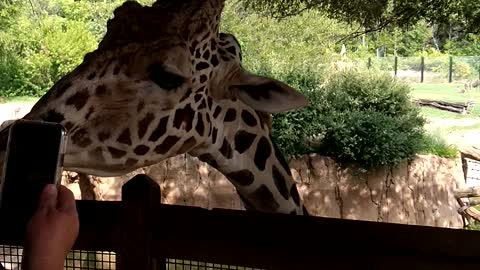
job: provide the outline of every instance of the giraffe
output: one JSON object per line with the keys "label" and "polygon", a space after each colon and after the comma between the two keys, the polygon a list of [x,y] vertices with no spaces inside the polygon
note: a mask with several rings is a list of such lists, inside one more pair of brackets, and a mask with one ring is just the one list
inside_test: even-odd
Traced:
{"label": "giraffe", "polygon": [[304,96],[286,84],[274,79],[253,74],[242,68],[241,46],[233,34],[219,33],[219,23],[225,0],[189,0],[185,1],[158,1],[151,6],[143,6],[133,1],[126,1],[114,11],[114,17],[108,21],[106,34],[95,51],[86,54],[82,63],[56,83],[33,107],[23,119],[40,120],[61,123],[68,131],[68,141],[64,158],[64,170],[105,177],[119,176],[139,168],[152,165],[172,156],[187,153],[217,169],[231,181],[247,210],[288,214],[307,215],[287,164],[271,137],[271,114],[304,107],[309,104]]}

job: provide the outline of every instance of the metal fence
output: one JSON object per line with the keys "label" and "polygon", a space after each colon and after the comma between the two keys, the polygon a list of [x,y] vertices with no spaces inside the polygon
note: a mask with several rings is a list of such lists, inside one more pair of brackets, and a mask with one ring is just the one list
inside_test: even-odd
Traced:
{"label": "metal fence", "polygon": [[[112,252],[73,250],[68,254],[64,264],[64,270],[112,270],[119,269],[117,265],[117,254]],[[167,258],[165,261],[165,269],[168,270],[267,270],[265,269],[255,268],[213,263],[197,261]],[[6,270],[20,270],[23,250],[22,247],[16,246],[10,246],[0,245],[0,261]]]}
{"label": "metal fence", "polygon": [[400,57],[388,56],[383,57],[355,59],[351,60],[356,68],[361,68],[379,70],[388,72],[400,79],[411,82],[426,83],[463,83],[474,80],[480,80],[480,56],[458,56],[418,57]]}
{"label": "metal fence", "polygon": [[466,183],[468,187],[480,187],[480,162],[472,159],[465,158],[467,163]]}

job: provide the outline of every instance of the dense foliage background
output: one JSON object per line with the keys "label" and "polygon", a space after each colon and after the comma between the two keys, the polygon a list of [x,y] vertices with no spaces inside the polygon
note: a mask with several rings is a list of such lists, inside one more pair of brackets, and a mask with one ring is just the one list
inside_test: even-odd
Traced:
{"label": "dense foliage background", "polygon": [[[307,8],[295,15],[278,19],[274,17],[280,6],[265,16],[269,1],[260,1],[257,6],[246,0],[228,0],[223,16],[221,31],[235,33],[243,49],[245,68],[257,73],[273,77],[294,86],[309,97],[311,105],[305,109],[274,116],[274,137],[286,154],[291,157],[313,152],[331,155],[346,161],[357,161],[367,166],[393,164],[432,145],[432,140],[427,140],[423,130],[424,121],[409,100],[409,87],[380,72],[376,74],[360,71],[332,73],[331,62],[343,59],[362,59],[379,56],[439,56],[439,68],[447,68],[447,55],[480,55],[480,37],[475,33],[464,31],[465,16],[448,16],[448,23],[433,21],[424,16],[418,16],[403,25],[389,24],[374,32],[351,35],[366,27],[354,18],[348,18],[347,13],[332,16],[332,11],[320,8]],[[41,96],[59,79],[81,62],[86,53],[95,49],[105,32],[106,22],[113,14],[113,10],[125,0],[29,0],[0,0],[0,96]],[[299,4],[287,7],[283,11],[293,11],[310,1],[291,1]],[[369,9],[364,5],[349,5],[357,9],[350,16]],[[145,1],[141,4],[151,4],[153,0]],[[343,45],[346,51],[341,53]]]}

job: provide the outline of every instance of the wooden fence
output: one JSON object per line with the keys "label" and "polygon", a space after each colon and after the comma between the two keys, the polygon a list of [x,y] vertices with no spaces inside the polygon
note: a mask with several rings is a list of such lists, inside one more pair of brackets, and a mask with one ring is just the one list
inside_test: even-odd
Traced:
{"label": "wooden fence", "polygon": [[[116,269],[303,269],[462,269],[480,269],[480,232],[429,227],[327,218],[251,212],[218,209],[210,210],[200,208],[160,204],[160,188],[154,181],[143,175],[138,175],[123,186],[121,202],[77,201],[80,220],[80,233],[73,249],[88,251],[110,251],[116,254]],[[9,218],[3,215],[0,227],[0,245],[22,246],[24,225],[7,222]],[[211,263],[211,267],[202,264],[186,267],[168,266],[174,260],[184,260]],[[214,265],[230,265],[224,268]]]}

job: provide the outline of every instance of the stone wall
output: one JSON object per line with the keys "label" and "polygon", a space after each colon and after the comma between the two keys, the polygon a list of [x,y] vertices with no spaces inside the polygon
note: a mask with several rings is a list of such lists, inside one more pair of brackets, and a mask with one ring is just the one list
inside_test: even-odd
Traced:
{"label": "stone wall", "polygon": [[[458,205],[453,195],[453,190],[464,183],[464,178],[460,159],[456,160],[446,159],[434,156],[419,156],[410,163],[404,163],[393,169],[378,169],[366,172],[352,165],[342,169],[332,158],[313,155],[291,162],[292,173],[308,210],[313,215],[327,217],[421,225],[454,228],[462,228],[463,224],[460,216],[457,212]],[[94,192],[91,199],[102,200],[121,200],[121,185],[138,173],[146,173],[160,183],[162,194],[162,203],[212,208],[244,209],[233,185],[220,173],[208,165],[189,155],[180,155],[153,166],[141,169],[124,176],[112,178],[102,178],[90,177],[89,183]],[[82,197],[79,186],[79,179],[71,176],[63,178],[63,183],[73,190],[77,199]]]}

